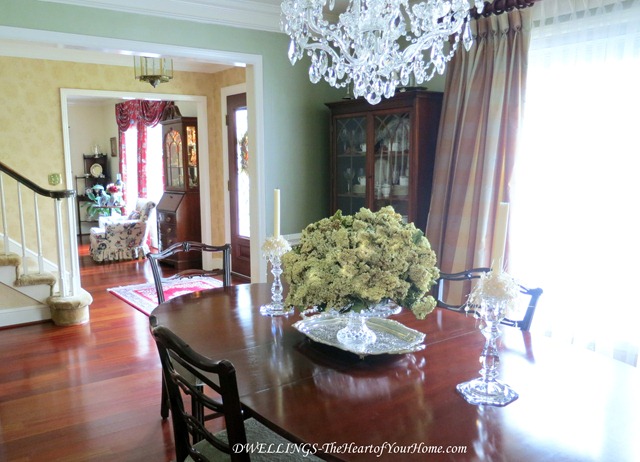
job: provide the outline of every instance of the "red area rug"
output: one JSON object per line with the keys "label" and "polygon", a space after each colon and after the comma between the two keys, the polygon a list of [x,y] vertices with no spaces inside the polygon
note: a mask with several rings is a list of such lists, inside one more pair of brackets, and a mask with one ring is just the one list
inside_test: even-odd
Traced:
{"label": "red area rug", "polygon": [[[139,284],[106,289],[106,290],[148,316],[158,304],[155,287],[153,283]],[[193,278],[171,281],[163,284],[166,300],[185,294],[220,287],[222,287],[222,282],[208,277],[195,277]]]}

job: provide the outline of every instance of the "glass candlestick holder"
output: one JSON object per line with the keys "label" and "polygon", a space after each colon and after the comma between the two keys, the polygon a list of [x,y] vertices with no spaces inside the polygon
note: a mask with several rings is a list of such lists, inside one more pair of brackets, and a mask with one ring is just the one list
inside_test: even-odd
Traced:
{"label": "glass candlestick holder", "polygon": [[518,398],[518,394],[508,385],[498,380],[499,355],[496,342],[500,335],[500,323],[505,316],[507,301],[498,299],[487,298],[482,300],[478,316],[481,320],[481,330],[486,340],[480,358],[481,368],[480,377],[457,385],[456,389],[469,404],[480,405],[505,406]]}
{"label": "glass candlestick holder", "polygon": [[281,276],[282,272],[281,263],[281,257],[291,249],[289,243],[281,236],[274,236],[266,239],[262,247],[263,255],[271,264],[271,272],[273,276],[271,303],[260,306],[260,314],[267,316],[286,316],[292,313],[294,309],[293,306],[285,306],[283,302]]}

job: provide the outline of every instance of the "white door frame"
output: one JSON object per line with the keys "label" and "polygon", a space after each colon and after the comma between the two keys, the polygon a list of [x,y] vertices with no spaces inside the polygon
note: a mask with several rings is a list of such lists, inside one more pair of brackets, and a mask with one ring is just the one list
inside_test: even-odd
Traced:
{"label": "white door frame", "polygon": [[[12,27],[0,26],[0,39],[18,40],[104,53],[111,49],[116,54],[124,54],[155,53],[159,55],[196,59],[202,61],[234,65],[241,63],[247,65],[246,89],[249,111],[250,150],[254,153],[255,161],[249,169],[252,176],[251,201],[251,253],[252,267],[251,276],[253,282],[266,282],[267,264],[260,256],[260,244],[265,238],[264,194],[260,194],[264,186],[264,105],[262,56],[258,55],[135,41]],[[65,171],[67,181],[66,188],[73,189],[69,151],[67,106],[66,101],[61,105],[64,143]],[[202,228],[203,236],[211,235],[210,206],[211,199],[208,181],[201,194]],[[198,121],[199,137],[207,134],[206,123],[206,100],[198,103]],[[186,95],[169,95],[134,93],[138,97],[185,100]],[[69,211],[69,222],[74,236],[77,231],[74,207]],[[209,158],[201,158],[203,170],[208,172]],[[55,59],[49,53],[42,56],[29,55],[30,58]],[[208,140],[200,138],[204,152],[208,152]],[[78,263],[77,249],[71,249],[72,260]],[[229,218],[228,199],[225,203],[225,220]],[[115,94],[122,95],[124,92],[104,92],[103,94]],[[72,264],[74,272],[79,271],[77,264]],[[74,274],[73,280],[79,281],[79,274]],[[76,92],[81,90],[64,89],[68,92]],[[98,92],[95,90],[82,90],[86,92]],[[66,99],[71,95],[76,93],[66,93]]]}

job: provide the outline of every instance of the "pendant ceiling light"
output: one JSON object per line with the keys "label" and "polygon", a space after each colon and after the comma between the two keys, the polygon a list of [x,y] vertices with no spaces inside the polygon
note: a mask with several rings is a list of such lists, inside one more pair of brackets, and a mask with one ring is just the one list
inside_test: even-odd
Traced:
{"label": "pendant ceiling light", "polygon": [[397,85],[407,86],[412,74],[417,84],[430,80],[436,72],[443,74],[446,62],[451,59],[461,38],[467,51],[473,42],[470,27],[470,7],[475,6],[480,13],[483,7],[483,0],[473,0],[473,6],[466,0],[426,0],[422,2],[411,2],[407,0],[350,0],[346,10],[340,14],[337,23],[332,23],[325,19],[325,13],[333,12],[337,0],[284,0],[281,5],[281,29],[290,36],[289,59],[293,65],[306,53],[311,59],[309,73],[310,81],[317,84],[323,77],[332,87],[341,88],[352,82],[354,97],[364,96],[371,105],[380,102],[382,97],[388,98],[394,95]]}
{"label": "pendant ceiling light", "polygon": [[134,56],[134,66],[136,79],[150,83],[155,88],[160,83],[165,83],[173,78],[173,61],[169,58],[160,58],[140,56]]}

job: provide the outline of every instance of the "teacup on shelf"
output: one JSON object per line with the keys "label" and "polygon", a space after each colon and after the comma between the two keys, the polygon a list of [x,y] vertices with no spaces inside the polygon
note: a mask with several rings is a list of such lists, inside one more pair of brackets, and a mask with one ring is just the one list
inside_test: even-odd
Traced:
{"label": "teacup on shelf", "polygon": [[390,194],[391,190],[391,189],[390,185],[385,183],[385,184],[382,185],[381,190],[382,195],[384,198],[388,198]]}

